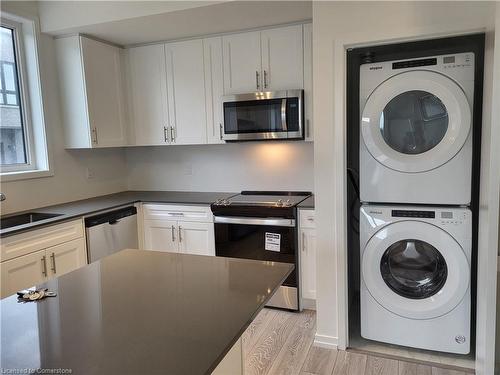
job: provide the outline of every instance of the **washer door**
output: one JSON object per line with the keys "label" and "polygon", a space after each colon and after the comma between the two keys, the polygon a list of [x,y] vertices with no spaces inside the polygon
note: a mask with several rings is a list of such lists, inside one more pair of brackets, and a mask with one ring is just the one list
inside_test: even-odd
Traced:
{"label": "washer door", "polygon": [[417,221],[403,221],[386,226],[375,234],[369,241],[363,253],[362,262],[362,277],[370,293],[377,302],[388,310],[403,317],[414,319],[431,319],[445,314],[454,309],[463,298],[469,286],[470,276],[470,270],[469,263],[461,246],[446,232],[431,224]]}
{"label": "washer door", "polygon": [[377,161],[389,168],[403,172],[413,173],[429,171],[444,164],[454,157],[463,146],[468,136],[471,126],[471,113],[468,101],[462,89],[452,80],[441,74],[429,71],[409,71],[391,77],[378,86],[369,97],[363,111],[361,119],[361,131],[364,142],[370,153]]}

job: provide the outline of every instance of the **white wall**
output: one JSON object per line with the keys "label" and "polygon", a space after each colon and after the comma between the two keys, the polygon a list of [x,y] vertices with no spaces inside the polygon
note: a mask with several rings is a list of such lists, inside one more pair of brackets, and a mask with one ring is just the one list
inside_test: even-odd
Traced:
{"label": "white wall", "polygon": [[[345,158],[346,136],[345,129],[346,47],[402,40],[420,39],[494,28],[495,2],[324,2],[313,2],[314,96],[315,142],[315,192],[318,234],[317,285],[317,331],[316,342],[324,345],[344,347],[347,343],[346,299],[346,260],[347,254],[345,212]],[[485,101],[484,111],[491,111],[491,102]],[[492,66],[491,53],[486,65]]]}
{"label": "white wall", "polygon": [[[0,190],[6,195],[7,200],[1,203],[0,208],[2,214],[79,199],[120,191],[126,189],[127,183],[127,172],[124,151],[120,149],[68,151],[64,149],[63,140],[63,126],[61,122],[54,47],[53,39],[46,35],[42,34],[38,44],[45,117],[49,147],[49,151],[52,161],[51,167],[55,176],[34,179],[9,182],[1,182]],[[35,4],[20,2],[22,4],[2,3],[2,11],[6,11],[24,16],[36,17],[37,12]],[[94,178],[86,179],[86,170],[88,166],[94,173]]]}
{"label": "white wall", "polygon": [[39,3],[39,8],[41,27],[42,32],[53,33],[68,29],[73,29],[77,27],[92,25],[150,15],[178,11],[195,7],[207,6],[218,2],[215,1],[124,1],[118,5],[116,1],[101,1],[43,1]]}
{"label": "white wall", "polygon": [[[128,45],[165,40],[169,40],[242,30],[252,28],[309,20],[312,15],[312,1],[294,1],[232,1],[211,5],[175,11],[166,11],[170,8],[184,6],[188,8],[189,2],[155,1],[151,2],[121,1],[119,7],[112,1],[95,2],[91,1],[49,1],[40,3],[42,29],[52,34],[85,33],[121,45]],[[201,1],[202,5],[210,5],[209,1]],[[117,18],[112,22],[104,22],[112,18]],[[58,29],[52,29],[57,25]]]}
{"label": "white wall", "polygon": [[313,190],[313,178],[314,164],[312,143],[299,142],[266,142],[217,145],[193,146],[139,147],[126,149],[129,175],[129,189],[136,190],[144,189],[210,191],[236,192],[243,190]]}
{"label": "white wall", "polygon": [[[481,150],[482,154],[481,165],[481,179],[478,250],[478,273],[477,324],[476,353],[478,368],[483,375],[493,373],[493,364],[491,360],[495,355],[495,325],[500,323],[496,321],[497,295],[496,291],[497,263],[497,255],[499,251],[499,225],[500,181],[500,150],[498,146],[500,141],[500,1],[496,6],[496,19],[495,32],[487,33],[486,50],[486,55],[495,60],[493,66],[488,66],[485,72],[484,100],[491,109],[491,103],[494,103],[491,111],[483,111],[484,121]],[[500,367],[496,373],[500,372]]]}

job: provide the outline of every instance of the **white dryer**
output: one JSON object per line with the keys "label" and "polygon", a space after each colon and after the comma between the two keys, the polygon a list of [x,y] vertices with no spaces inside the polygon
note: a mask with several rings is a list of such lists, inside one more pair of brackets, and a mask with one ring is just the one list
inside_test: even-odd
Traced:
{"label": "white dryer", "polygon": [[465,208],[443,208],[416,206],[412,207],[363,205],[360,210],[361,288],[361,336],[367,339],[410,347],[453,353],[467,354],[470,350],[471,270],[471,211]]}
{"label": "white dryer", "polygon": [[360,200],[364,202],[457,205],[468,205],[471,200],[472,136],[472,122],[474,87],[474,53],[463,53],[454,55],[434,56],[421,59],[365,64],[360,67]]}

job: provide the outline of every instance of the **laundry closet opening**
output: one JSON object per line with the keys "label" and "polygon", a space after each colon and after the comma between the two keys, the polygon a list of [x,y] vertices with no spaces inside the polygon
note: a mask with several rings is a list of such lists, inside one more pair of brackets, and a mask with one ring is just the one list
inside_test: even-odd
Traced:
{"label": "laundry closet opening", "polygon": [[349,49],[347,53],[347,214],[348,250],[348,350],[368,352],[473,370],[475,365],[475,322],[480,150],[484,54],[484,33],[455,37]]}

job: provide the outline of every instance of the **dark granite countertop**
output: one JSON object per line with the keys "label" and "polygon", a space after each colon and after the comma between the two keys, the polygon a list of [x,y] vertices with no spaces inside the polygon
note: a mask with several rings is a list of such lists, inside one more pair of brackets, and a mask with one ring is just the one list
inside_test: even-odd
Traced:
{"label": "dark granite countertop", "polygon": [[[0,238],[38,227],[88,215],[97,212],[139,202],[153,202],[179,204],[196,204],[209,205],[219,199],[227,198],[238,193],[208,192],[192,192],[170,191],[126,191],[117,193],[101,196],[40,208],[29,210],[26,212],[49,213],[62,214],[56,217],[0,230]],[[5,215],[5,217],[16,215],[20,213]]]}
{"label": "dark granite countertop", "polygon": [[136,250],[124,250],[41,285],[57,292],[57,296],[33,303],[19,304],[15,295],[1,300],[1,353],[3,369],[52,368],[72,369],[72,374],[155,374],[184,375],[210,374],[293,269],[291,264]]}
{"label": "dark granite countertop", "polygon": [[314,209],[314,195],[312,195],[300,203],[299,204],[297,207],[300,209]]}

